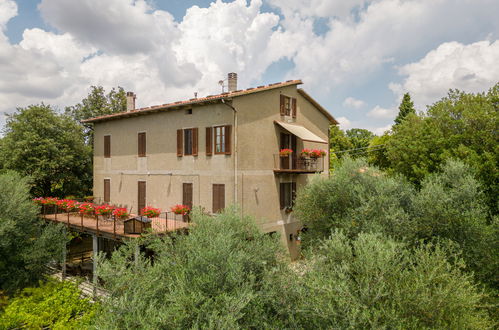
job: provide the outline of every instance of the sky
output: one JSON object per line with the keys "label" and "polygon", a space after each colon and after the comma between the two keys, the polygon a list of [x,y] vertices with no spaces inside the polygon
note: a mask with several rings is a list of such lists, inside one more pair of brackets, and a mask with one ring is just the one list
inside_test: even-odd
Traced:
{"label": "sky", "polygon": [[92,85],[103,86],[108,90],[117,86],[136,93],[138,108],[192,98],[197,91],[199,97],[222,92],[218,82],[226,78],[228,72],[238,72],[238,89],[293,79],[303,79],[303,87],[339,121],[341,129],[366,128],[380,135],[393,124],[402,95],[409,92],[419,112],[446,95],[449,88],[472,92],[485,91],[499,81],[499,0],[252,0],[218,1],[200,0],[0,0],[0,128],[5,124],[5,114],[14,112],[16,108],[40,103],[49,104],[60,110],[80,102],[88,93]]}

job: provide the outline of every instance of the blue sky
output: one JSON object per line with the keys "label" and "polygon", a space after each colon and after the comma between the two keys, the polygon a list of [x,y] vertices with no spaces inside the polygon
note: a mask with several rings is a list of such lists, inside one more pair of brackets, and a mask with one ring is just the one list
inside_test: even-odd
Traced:
{"label": "blue sky", "polygon": [[0,0],[0,126],[5,120],[2,114],[13,112],[15,108],[42,102],[60,108],[77,103],[87,94],[90,85],[102,85],[108,89],[118,85],[138,93],[138,106],[149,106],[191,97],[195,91],[201,96],[219,92],[218,81],[232,71],[238,72],[240,89],[290,79],[303,79],[304,88],[336,117],[344,129],[356,127],[366,128],[380,134],[392,125],[401,96],[407,91],[411,94],[419,111],[445,95],[448,89],[456,88],[472,92],[484,91],[499,81],[499,21],[496,16],[499,11],[499,0],[239,0],[233,1],[147,0]]}

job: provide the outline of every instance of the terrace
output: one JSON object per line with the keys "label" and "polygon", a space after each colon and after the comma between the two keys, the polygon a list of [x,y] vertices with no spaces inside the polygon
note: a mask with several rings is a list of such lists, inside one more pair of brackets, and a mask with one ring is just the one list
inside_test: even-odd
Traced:
{"label": "terrace", "polygon": [[[115,215],[106,216],[91,214],[86,214],[75,211],[68,212],[54,205],[42,205],[40,217],[44,220],[66,224],[68,228],[79,232],[86,233],[116,240],[122,240],[125,238],[135,238],[140,236],[140,233],[132,233],[125,231],[125,220],[119,219]],[[188,215],[176,214],[173,212],[161,212],[159,216],[150,218],[150,231],[154,233],[163,234],[170,232],[174,232],[188,228],[190,224],[190,220]],[[128,219],[135,218],[136,214],[130,214]]]}
{"label": "terrace", "polygon": [[324,158],[320,157],[316,158],[308,157],[303,157],[294,155],[283,156],[280,154],[274,154],[274,173],[295,173],[300,174],[315,173],[319,173],[324,171]]}

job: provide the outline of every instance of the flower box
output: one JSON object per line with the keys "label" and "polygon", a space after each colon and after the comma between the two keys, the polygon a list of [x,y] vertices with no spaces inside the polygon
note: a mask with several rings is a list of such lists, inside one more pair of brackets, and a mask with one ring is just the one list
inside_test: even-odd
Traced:
{"label": "flower box", "polygon": [[286,157],[290,156],[293,152],[293,150],[291,149],[281,149],[279,153],[279,156],[282,157]]}

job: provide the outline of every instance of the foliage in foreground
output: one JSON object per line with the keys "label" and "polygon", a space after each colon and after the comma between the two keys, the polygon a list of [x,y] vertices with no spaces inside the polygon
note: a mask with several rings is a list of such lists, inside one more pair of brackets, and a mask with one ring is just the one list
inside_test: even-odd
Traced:
{"label": "foliage in foreground", "polygon": [[112,296],[105,301],[96,321],[99,328],[143,328],[147,329],[170,328],[209,328],[226,329],[260,327],[264,327],[266,314],[261,302],[265,293],[262,289],[263,280],[272,269],[279,266],[279,257],[280,245],[275,239],[260,232],[249,218],[240,219],[233,211],[211,218],[198,214],[193,217],[195,224],[187,235],[178,235],[161,239],[152,237],[145,242],[147,247],[156,254],[152,262],[142,256],[134,261],[135,242],[131,242],[113,254],[111,261],[101,260],[98,274],[105,282]]}
{"label": "foliage in foreground", "polygon": [[47,328],[54,329],[81,329],[86,328],[93,317],[97,306],[91,303],[86,299],[80,298],[80,291],[75,283],[67,282],[59,282],[54,280],[50,280],[44,283],[40,282],[40,287],[27,288],[11,299],[8,304],[0,315],[0,329],[22,328],[37,329]]}
{"label": "foliage in foreground", "polygon": [[289,309],[294,311],[294,325],[298,328],[387,329],[426,329],[431,328],[460,329],[468,328],[477,329],[486,329],[493,326],[485,310],[480,306],[484,297],[473,283],[472,277],[462,272],[462,262],[456,259],[451,263],[445,258],[450,254],[437,245],[429,245],[414,249],[379,234],[360,233],[353,241],[340,232],[335,232],[330,238],[323,241],[310,253],[303,265],[304,275],[285,280],[277,290],[276,297],[280,294],[285,295],[284,301],[276,300],[280,304],[287,304]]}
{"label": "foliage in foreground", "polygon": [[277,240],[259,232],[250,219],[240,219],[236,213],[229,212],[210,219],[199,215],[194,216],[195,225],[189,234],[162,239],[152,238],[145,243],[156,253],[152,262],[142,256],[134,261],[135,245],[131,243],[115,253],[109,261],[101,260],[99,274],[105,281],[112,296],[104,302],[95,322],[96,328],[111,329],[206,328],[210,329],[285,328],[305,329],[314,328],[438,328],[459,328],[464,327],[485,328],[491,324],[485,311],[478,307],[483,297],[472,283],[472,278],[461,271],[462,261],[448,262],[445,254],[439,246],[431,245],[414,250],[385,236],[361,233],[353,240],[340,232],[325,240],[300,263],[291,266],[279,259],[280,247]]}
{"label": "foliage in foreground", "polygon": [[335,168],[334,174],[328,179],[317,179],[299,192],[295,209],[309,229],[305,238],[305,244],[328,237],[333,230],[340,229],[348,236],[352,238],[363,232],[381,233],[416,245],[421,240],[450,240],[461,249],[466,263],[479,279],[495,286],[497,282],[496,271],[499,266],[499,244],[497,244],[497,223],[487,224],[488,211],[479,182],[474,178],[470,169],[461,162],[451,160],[444,164],[440,172],[432,174],[422,181],[420,190],[416,190],[401,176],[389,176],[373,167],[369,167],[365,161],[346,159]]}
{"label": "foliage in foreground", "polygon": [[43,274],[47,263],[52,260],[60,258],[63,245],[67,239],[63,225],[44,225],[37,217],[37,209],[30,197],[27,179],[14,172],[8,172],[0,175],[0,290],[13,291],[38,282]]}

